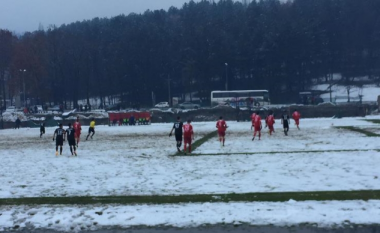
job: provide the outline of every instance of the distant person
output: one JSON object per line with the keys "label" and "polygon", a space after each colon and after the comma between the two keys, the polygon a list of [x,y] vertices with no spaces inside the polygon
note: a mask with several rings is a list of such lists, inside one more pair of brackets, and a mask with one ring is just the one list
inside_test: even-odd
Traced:
{"label": "distant person", "polygon": [[193,128],[191,124],[191,120],[187,120],[187,124],[185,124],[183,125],[184,139],[184,152],[186,155],[187,151],[187,144],[188,146],[188,153],[191,153],[191,144],[193,139],[194,141],[194,135]]}
{"label": "distant person", "polygon": [[74,121],[73,127],[75,131],[75,134],[76,146],[79,146],[81,131],[82,130],[81,125],[79,121],[79,117],[78,115],[75,123]]}
{"label": "distant person", "polygon": [[253,120],[253,125],[252,125],[254,129],[254,132],[252,140],[253,142],[255,138],[257,133],[258,133],[259,139],[260,141],[261,137],[261,128],[262,130],[261,118],[258,111],[257,111]]}
{"label": "distant person", "polygon": [[70,127],[66,129],[66,133],[68,142],[70,149],[71,154],[74,156],[74,155],[77,156],[76,149],[75,133],[76,133],[74,128],[72,127],[71,123],[68,123],[68,127]]}
{"label": "distant person", "polygon": [[45,134],[45,124],[43,121],[40,125],[40,138],[42,138],[42,135]]}
{"label": "distant person", "polygon": [[88,130],[88,134],[86,138],[87,141],[88,139],[88,138],[92,132],[91,138],[92,140],[94,133],[95,135],[95,120],[93,117],[91,123],[90,121],[90,126]]}
{"label": "distant person", "polygon": [[169,134],[169,137],[173,136],[172,135],[173,130],[174,130],[176,143],[177,150],[178,152],[182,151],[180,149],[182,144],[183,128],[183,122],[182,122],[180,117],[178,115],[177,120],[177,122],[175,122]]}
{"label": "distant person", "polygon": [[269,135],[272,135],[272,132],[274,132],[274,127],[275,121],[273,113],[273,111],[270,111],[265,120],[266,126],[264,127],[268,127],[269,131]]}
{"label": "distant person", "polygon": [[290,122],[289,116],[286,111],[287,110],[283,110],[283,113],[281,117],[281,124],[283,125],[284,133],[287,137],[288,134],[289,128],[289,120]]}
{"label": "distant person", "polygon": [[220,141],[220,145],[223,146],[225,145],[225,134],[226,130],[228,127],[225,121],[224,121],[222,116],[220,116],[218,121],[216,123],[216,127],[218,131],[219,141]]}
{"label": "distant person", "polygon": [[21,124],[21,121],[18,117],[15,121],[15,129],[19,129]]}
{"label": "distant person", "polygon": [[295,109],[292,115],[293,118],[295,122],[295,126],[296,125],[298,130],[300,130],[299,126],[299,122],[301,114],[296,110],[298,109]]}
{"label": "distant person", "polygon": [[56,156],[58,156],[58,145],[60,148],[60,155],[62,155],[64,137],[65,135],[65,130],[61,127],[63,127],[62,123],[60,123],[58,128],[54,131],[53,140],[54,141],[55,139],[56,143]]}
{"label": "distant person", "polygon": [[131,125],[135,125],[135,118],[132,114],[129,119],[129,124]]}

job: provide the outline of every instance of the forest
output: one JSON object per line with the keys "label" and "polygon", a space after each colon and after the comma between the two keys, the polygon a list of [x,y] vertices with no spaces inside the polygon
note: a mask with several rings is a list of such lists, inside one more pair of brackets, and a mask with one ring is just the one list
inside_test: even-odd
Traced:
{"label": "forest", "polygon": [[253,1],[249,3],[231,0],[205,1],[185,3],[180,9],[173,7],[166,10],[147,11],[141,14],[120,15],[110,18],[96,18],[64,25],[49,25],[45,28],[41,25],[38,30],[17,35],[7,30],[0,30],[0,100],[11,99],[22,93],[35,104],[71,104],[76,107],[78,100],[100,99],[103,105],[113,104],[108,101],[117,98],[126,108],[133,105],[152,106],[152,95],[157,102],[166,101],[171,97],[182,97],[188,93],[208,102],[211,90],[232,90],[265,89],[270,91],[272,103],[279,103],[295,99],[300,91],[308,90],[315,81],[333,83],[332,74],[341,73],[340,83],[350,85],[359,77],[366,76],[378,84],[380,77],[380,0],[296,0],[285,2],[274,0]]}

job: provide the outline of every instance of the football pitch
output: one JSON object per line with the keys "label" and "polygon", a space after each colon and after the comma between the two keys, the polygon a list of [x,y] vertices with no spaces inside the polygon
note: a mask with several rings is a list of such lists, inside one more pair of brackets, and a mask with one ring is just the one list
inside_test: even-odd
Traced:
{"label": "football pitch", "polygon": [[[39,139],[39,129],[29,128],[2,130],[0,146],[1,155],[0,174],[0,208],[22,208],[26,205],[150,205],[162,204],[207,203],[257,202],[320,201],[364,201],[380,199],[380,184],[379,180],[380,148],[379,139],[380,125],[371,118],[347,118],[339,119],[316,118],[302,120],[298,131],[292,122],[288,136],[284,136],[279,119],[275,125],[275,132],[271,137],[263,126],[261,140],[251,140],[253,133],[250,128],[250,122],[228,122],[225,147],[221,146],[216,134],[215,122],[193,122],[195,137],[192,154],[176,153],[175,138],[168,136],[172,127],[172,123],[137,126],[97,126],[95,137],[91,140],[85,141],[87,127],[84,128],[78,150],[78,157],[72,157],[66,141],[62,155],[55,157],[55,144],[52,140],[54,128],[47,128],[44,136]],[[0,215],[0,222],[4,221],[6,215]],[[27,208],[23,211],[31,211]]]}

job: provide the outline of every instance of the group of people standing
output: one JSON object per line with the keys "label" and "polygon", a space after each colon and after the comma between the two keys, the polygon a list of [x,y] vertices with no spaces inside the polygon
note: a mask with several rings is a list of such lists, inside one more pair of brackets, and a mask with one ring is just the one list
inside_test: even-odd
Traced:
{"label": "group of people standing", "polygon": [[[58,147],[60,149],[59,154],[62,155],[63,147],[63,142],[67,139],[70,149],[70,151],[73,156],[77,156],[77,148],[79,145],[81,132],[82,130],[81,125],[79,121],[79,117],[78,116],[76,120],[73,124],[69,123],[67,124],[68,128],[67,129],[63,129],[63,125],[64,124],[60,123],[58,128],[54,131],[53,137],[53,141],[57,142],[56,143],[56,151],[55,155],[58,156]],[[90,135],[91,138],[92,139],[95,133],[95,119],[93,118],[90,123],[90,126],[88,130],[88,134],[86,138],[87,141]],[[45,132],[45,127],[44,123],[42,123],[40,129],[40,138]]]}
{"label": "group of people standing", "polygon": [[[191,153],[191,143],[194,138],[194,134],[192,125],[190,120],[187,120],[187,124],[183,124],[179,115],[177,118],[177,122],[175,122],[169,134],[169,138],[171,136],[174,130],[176,143],[177,151],[181,153],[182,135],[184,139],[184,153]],[[261,139],[262,121],[259,110],[251,115],[251,130],[254,129],[252,141],[258,136],[259,140]],[[216,123],[216,126],[221,147],[224,147],[225,143],[225,139],[226,131],[228,127],[225,121],[221,115]],[[274,129],[275,119],[273,111],[269,111],[269,112],[265,119],[265,128],[269,128],[269,136],[276,131]],[[285,136],[287,136],[289,130],[290,118],[285,109],[281,117],[281,123],[283,126]],[[294,120],[298,130],[300,130],[299,126],[299,122],[301,115],[297,110],[294,110],[292,117]]]}
{"label": "group of people standing", "polygon": [[[251,129],[254,128],[254,131],[252,141],[254,140],[257,134],[258,134],[259,140],[261,139],[261,131],[262,129],[261,118],[258,111],[251,115],[251,120],[252,124]],[[265,128],[268,127],[269,131],[269,135],[272,135],[273,132],[275,132],[274,129],[275,120],[274,116],[273,111],[269,111],[269,114],[266,116],[265,121]],[[288,134],[290,121],[290,117],[285,109],[284,111],[283,109],[283,113],[281,116],[281,123],[283,126],[283,130],[286,137]],[[296,109],[295,109],[292,115],[293,120],[294,119],[297,129],[300,130],[299,126],[299,122],[301,115]]]}

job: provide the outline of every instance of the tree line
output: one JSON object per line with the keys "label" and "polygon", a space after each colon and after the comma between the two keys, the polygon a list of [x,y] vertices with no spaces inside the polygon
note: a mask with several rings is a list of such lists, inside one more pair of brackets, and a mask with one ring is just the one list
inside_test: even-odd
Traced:
{"label": "tree line", "polygon": [[230,0],[196,2],[191,1],[183,5],[180,9],[173,7],[167,10],[147,11],[141,14],[120,15],[112,18],[99,18],[58,26],[51,26],[18,36],[6,30],[0,30],[0,80],[2,99],[7,99],[19,95],[25,85],[25,94],[41,103],[50,102],[60,104],[72,103],[76,105],[80,99],[99,98],[104,105],[106,100],[116,96],[126,105],[137,104],[149,107],[152,103],[152,95],[159,101],[168,100],[170,86],[170,96],[180,97],[187,93],[194,93],[205,101],[209,99],[211,90],[262,89],[269,89],[272,102],[279,102],[294,99],[299,91],[307,90],[315,80],[330,81],[333,73],[341,73],[343,82],[348,84],[358,77],[367,76],[374,80],[380,80],[380,0],[296,0],[285,2],[274,0],[253,1],[249,3]]}

